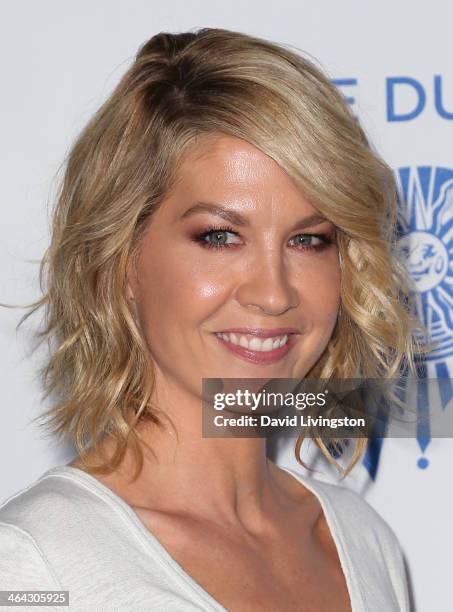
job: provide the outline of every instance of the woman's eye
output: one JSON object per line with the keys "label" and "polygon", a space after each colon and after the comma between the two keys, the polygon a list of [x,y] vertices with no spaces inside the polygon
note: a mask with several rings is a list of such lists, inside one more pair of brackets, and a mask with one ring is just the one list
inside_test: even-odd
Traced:
{"label": "woman's eye", "polygon": [[289,241],[295,241],[295,246],[306,247],[316,247],[325,244],[326,240],[322,236],[318,236],[311,234],[299,234]]}
{"label": "woman's eye", "polygon": [[207,236],[210,240],[210,244],[217,246],[223,246],[231,243],[231,237],[229,242],[228,236],[234,236],[236,235],[232,232],[224,230],[215,231],[208,234]]}
{"label": "woman's eye", "polygon": [[195,237],[195,241],[199,243],[204,247],[211,248],[228,248],[235,245],[234,238],[238,236],[238,234],[230,229],[222,228],[213,228],[200,234]]}
{"label": "woman's eye", "polygon": [[[194,240],[205,248],[224,249],[233,247],[241,243],[234,239],[240,236],[231,228],[212,228],[195,236]],[[331,238],[327,235],[305,234],[300,234],[290,239],[289,243],[297,249],[303,251],[320,251],[332,244]]]}

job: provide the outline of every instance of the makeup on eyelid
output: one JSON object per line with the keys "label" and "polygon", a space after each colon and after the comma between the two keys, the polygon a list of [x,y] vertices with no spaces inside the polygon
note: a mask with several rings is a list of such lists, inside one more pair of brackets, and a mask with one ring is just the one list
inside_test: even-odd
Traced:
{"label": "makeup on eyelid", "polygon": [[[231,248],[235,246],[240,246],[240,243],[224,243],[216,244],[208,241],[207,239],[212,236],[224,234],[232,234],[239,238],[239,233],[234,230],[231,226],[215,226],[211,225],[206,230],[194,234],[192,240],[205,248],[216,250],[222,250]],[[296,250],[305,251],[315,251],[320,252],[332,245],[335,239],[335,230],[327,233],[313,233],[305,232],[294,235],[290,240],[290,242],[301,236],[311,238],[320,241],[317,245],[300,243],[294,247]]]}

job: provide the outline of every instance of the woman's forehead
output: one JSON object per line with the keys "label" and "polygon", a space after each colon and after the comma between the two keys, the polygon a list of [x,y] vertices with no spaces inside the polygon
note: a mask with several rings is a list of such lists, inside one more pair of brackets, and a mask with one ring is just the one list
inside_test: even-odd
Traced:
{"label": "woman's forehead", "polygon": [[286,208],[297,207],[314,213],[314,208],[297,187],[292,179],[274,160],[252,144],[242,139],[230,136],[218,136],[199,143],[187,152],[179,168],[178,176],[173,189],[171,198],[175,203],[183,198],[186,203],[211,202],[232,206],[240,205],[241,210],[248,210],[252,211],[258,200],[262,205],[265,200],[271,208],[277,208],[285,204]]}

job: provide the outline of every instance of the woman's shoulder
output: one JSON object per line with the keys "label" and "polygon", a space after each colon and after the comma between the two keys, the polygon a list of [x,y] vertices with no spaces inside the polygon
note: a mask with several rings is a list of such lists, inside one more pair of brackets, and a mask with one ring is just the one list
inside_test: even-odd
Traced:
{"label": "woman's shoulder", "polygon": [[111,514],[108,504],[99,491],[85,483],[74,471],[65,466],[57,466],[44,473],[36,480],[12,495],[0,504],[0,557],[10,556],[11,566],[14,560],[11,556],[14,548],[19,549],[32,561],[37,559],[37,555],[43,557],[61,556],[70,553],[71,549],[94,534],[113,529],[108,519]]}
{"label": "woman's shoulder", "polygon": [[401,547],[398,539],[393,529],[380,513],[359,493],[343,484],[306,476],[302,476],[293,470],[289,471],[307,488],[318,497],[323,509],[330,527],[341,537],[347,540],[347,546],[350,552],[358,556],[370,554],[374,550],[379,556],[394,557],[399,561],[401,556]]}
{"label": "woman's shoulder", "polygon": [[113,557],[130,546],[128,523],[123,518],[115,503],[93,478],[86,477],[83,473],[67,466],[58,466],[47,471],[36,480],[9,497],[0,506],[0,590],[25,589],[57,590],[59,581],[66,580],[75,573],[78,580],[84,571],[74,571],[74,558],[83,555],[88,569],[93,567],[99,554],[106,558]]}
{"label": "woman's shoulder", "polygon": [[47,471],[36,480],[13,494],[0,504],[0,524],[5,525],[12,525],[25,531],[53,520],[57,521],[59,517],[64,517],[66,524],[71,515],[89,510],[90,505],[86,505],[87,497],[93,497],[89,490],[79,486],[75,480],[66,474],[66,466],[58,466]]}
{"label": "woman's shoulder", "polygon": [[[58,466],[45,473],[36,481],[14,494],[0,505],[0,591],[21,590],[66,590],[70,592],[71,608],[75,610],[134,609],[180,610],[186,601],[186,591],[183,584],[180,594],[167,568],[169,561],[141,524],[133,511],[95,478],[71,466]],[[187,609],[199,609],[194,606],[187,605]]]}
{"label": "woman's shoulder", "polygon": [[381,602],[381,609],[393,609],[388,602],[392,599],[395,609],[410,610],[410,602],[406,563],[399,540],[390,525],[362,495],[340,483],[335,483],[300,475],[291,470],[294,476],[317,497],[324,511],[326,522],[326,529],[330,530],[349,573],[354,576],[360,591],[373,609]]}
{"label": "woman's shoulder", "polygon": [[394,531],[390,525],[384,518],[367,500],[362,494],[342,484],[323,481],[318,481],[317,486],[321,488],[325,495],[338,510],[338,518],[346,525],[355,530],[359,527],[367,527],[368,533],[378,535],[381,541],[397,542],[397,537]]}
{"label": "woman's shoulder", "polygon": [[0,590],[42,590],[50,590],[61,589],[58,579],[32,534],[25,530],[15,523],[0,520]]}
{"label": "woman's shoulder", "polygon": [[49,477],[50,470],[29,485],[16,492],[0,504],[0,586],[8,590],[22,590],[25,584],[27,589],[51,590],[60,589],[59,581],[48,559],[48,542],[58,542],[63,528],[71,523],[71,515],[76,514],[77,496],[81,494],[76,488],[66,481]]}

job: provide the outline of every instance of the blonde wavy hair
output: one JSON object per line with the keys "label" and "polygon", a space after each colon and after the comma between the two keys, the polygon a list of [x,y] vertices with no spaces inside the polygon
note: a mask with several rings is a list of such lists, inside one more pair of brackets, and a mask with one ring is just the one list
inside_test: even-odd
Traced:
{"label": "blonde wavy hair", "polygon": [[[86,470],[106,473],[118,467],[128,446],[134,451],[138,475],[144,462],[137,425],[144,420],[162,424],[153,400],[155,371],[126,294],[126,272],[129,260],[137,255],[142,234],[173,184],[185,152],[198,138],[218,133],[243,138],[276,161],[317,209],[336,225],[341,268],[341,303],[337,323],[324,353],[306,378],[396,378],[405,367],[415,373],[415,358],[425,350],[416,335],[426,336],[426,329],[414,315],[407,273],[395,254],[397,206],[393,172],[372,148],[344,99],[320,68],[296,49],[233,31],[206,28],[193,32],[156,34],[140,48],[132,65],[77,138],[67,158],[64,173],[53,210],[51,240],[39,267],[43,298],[26,306],[31,308],[18,325],[40,307],[45,307],[45,326],[37,335],[48,342],[50,357],[40,372],[46,397],[53,393],[58,399],[39,419],[51,432],[72,441]],[[358,438],[352,458],[345,472],[320,437],[314,439],[325,457],[346,475],[366,450],[367,438]],[[107,461],[88,460],[88,449],[96,450],[107,433],[115,442],[115,454]],[[301,435],[294,448],[297,461],[307,467],[300,457]],[[131,422],[125,414],[130,410],[134,417]]]}

